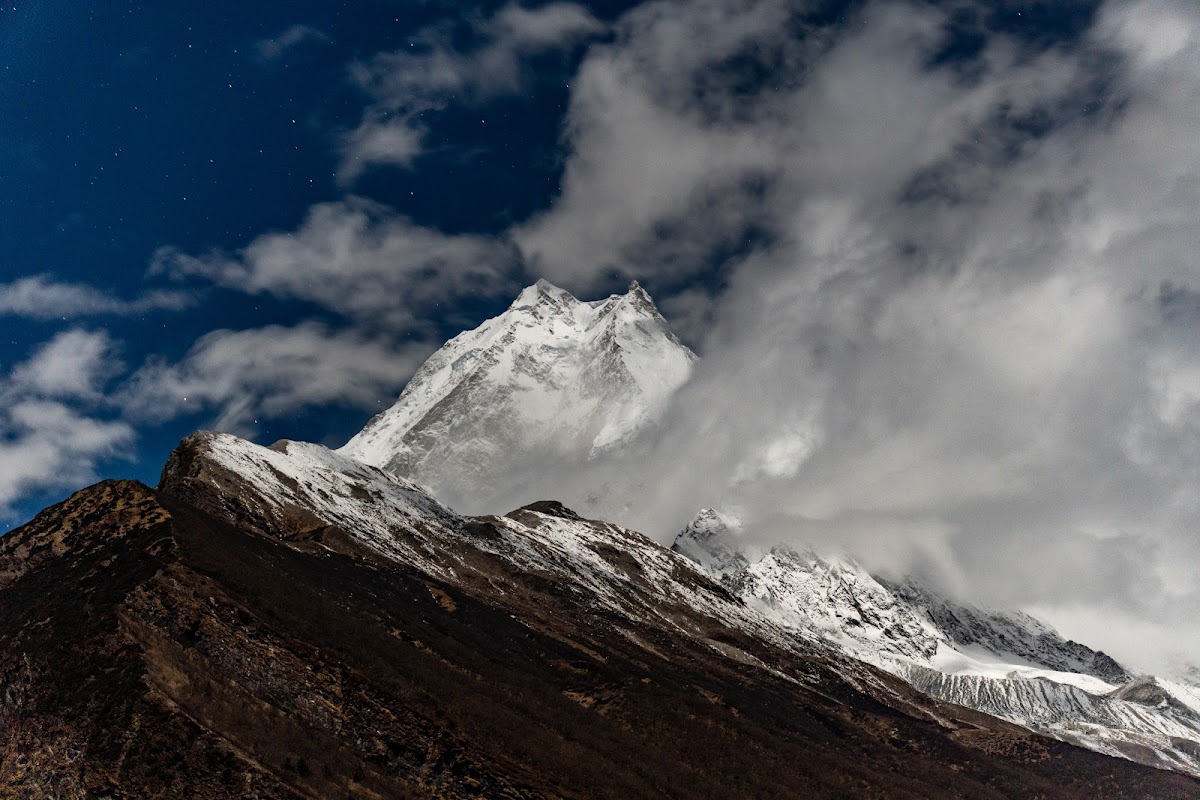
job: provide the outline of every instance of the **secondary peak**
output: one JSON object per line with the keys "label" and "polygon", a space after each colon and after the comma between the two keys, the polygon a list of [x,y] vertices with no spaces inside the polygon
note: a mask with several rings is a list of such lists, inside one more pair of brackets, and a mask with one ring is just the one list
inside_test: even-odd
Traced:
{"label": "secondary peak", "polygon": [[510,307],[515,308],[527,307],[549,302],[559,305],[565,302],[578,302],[570,293],[540,277],[533,285],[524,288]]}

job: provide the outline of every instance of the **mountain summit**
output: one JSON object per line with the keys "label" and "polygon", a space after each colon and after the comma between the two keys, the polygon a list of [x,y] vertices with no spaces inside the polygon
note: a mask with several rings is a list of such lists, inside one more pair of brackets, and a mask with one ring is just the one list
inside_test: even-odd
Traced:
{"label": "mountain summit", "polygon": [[688,379],[696,356],[672,333],[647,292],[634,281],[626,293],[587,303],[543,279],[523,290],[506,312],[450,340],[420,368],[391,408],[377,416],[340,450],[342,454],[429,487],[437,497],[461,509],[480,510],[523,489],[536,475],[545,475],[559,464],[583,461],[621,446],[658,420],[672,394]]}

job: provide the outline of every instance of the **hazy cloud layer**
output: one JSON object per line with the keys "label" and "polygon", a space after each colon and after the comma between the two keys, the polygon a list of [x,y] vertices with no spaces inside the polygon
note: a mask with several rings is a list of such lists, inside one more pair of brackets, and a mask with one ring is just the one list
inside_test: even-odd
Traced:
{"label": "hazy cloud layer", "polygon": [[[749,520],[752,539],[806,541],[855,551],[873,566],[931,574],[971,598],[1001,605],[1036,604],[1078,624],[1084,607],[1098,620],[1113,609],[1161,624],[1137,640],[1119,634],[1091,641],[1141,663],[1161,661],[1175,647],[1200,660],[1200,501],[1195,489],[1200,461],[1200,136],[1200,11],[1185,2],[1110,3],[1080,42],[1040,50],[992,33],[977,58],[936,62],[949,20],[929,4],[874,2],[836,28],[799,34],[791,3],[764,0],[647,3],[621,20],[615,43],[591,49],[572,85],[565,187],[556,206],[515,233],[532,268],[581,292],[619,273],[677,286],[722,264],[723,292],[692,289],[662,301],[697,336],[704,362],[658,438],[621,465],[589,465],[580,476],[555,476],[544,489],[571,501],[606,484],[627,508],[616,513],[665,540],[702,505],[734,507]],[[958,20],[987,17],[987,5],[957,4]]]}
{"label": "hazy cloud layer", "polygon": [[531,57],[569,48],[604,31],[604,26],[581,5],[558,1],[531,9],[511,1],[490,17],[471,19],[471,36],[479,43],[467,51],[454,46],[449,30],[437,26],[422,33],[404,49],[378,55],[353,67],[353,79],[375,100],[356,129],[345,136],[339,179],[349,183],[372,164],[408,165],[423,149],[427,128],[421,115],[454,104],[472,104],[523,91],[532,75],[527,62]]}
{"label": "hazy cloud layer", "polygon": [[64,331],[38,348],[28,360],[21,362],[0,379],[0,515],[8,515],[12,503],[31,493],[81,485],[95,479],[95,467],[100,460],[124,454],[133,442],[135,430],[124,421],[113,420],[99,408],[106,383],[121,367],[106,333],[77,330]]}
{"label": "hazy cloud layer", "polygon": [[0,314],[40,319],[69,318],[103,315],[136,315],[156,311],[179,311],[193,304],[193,299],[185,293],[176,291],[151,291],[133,299],[123,299],[97,288],[81,284],[56,281],[44,274],[22,278],[0,286]]}

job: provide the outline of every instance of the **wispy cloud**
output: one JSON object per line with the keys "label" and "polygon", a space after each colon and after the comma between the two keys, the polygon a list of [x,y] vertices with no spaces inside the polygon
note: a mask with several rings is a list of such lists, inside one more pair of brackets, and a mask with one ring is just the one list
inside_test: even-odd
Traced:
{"label": "wispy cloud", "polygon": [[113,343],[106,333],[72,329],[60,333],[36,349],[29,359],[16,365],[10,372],[6,391],[18,396],[35,395],[44,398],[81,401],[98,401],[102,396],[101,389],[122,370],[123,365],[115,355]]}
{"label": "wispy cloud", "polygon": [[215,254],[192,256],[166,247],[156,255],[153,270],[177,277],[200,277],[225,287],[311,301],[364,323],[385,323],[393,332],[422,327],[424,314],[436,304],[469,296],[486,297],[507,293],[514,288],[513,276],[517,261],[515,249],[506,240],[474,235],[448,235],[416,224],[381,205],[357,198],[315,205],[296,232],[263,234],[234,256]]}
{"label": "wispy cloud", "polygon": [[298,47],[307,44],[321,43],[329,41],[329,36],[324,32],[311,26],[302,24],[296,24],[289,27],[274,37],[261,40],[255,43],[255,52],[261,60],[272,63],[278,61]]}
{"label": "wispy cloud", "polygon": [[348,330],[337,331],[310,321],[293,327],[273,326],[238,331],[218,330],[203,336],[177,364],[154,358],[140,368],[115,396],[131,419],[160,422],[184,414],[213,414],[209,427],[252,436],[267,421],[319,407],[336,406],[376,410],[379,398],[394,395],[432,348],[425,344],[398,345],[393,341]]}
{"label": "wispy cloud", "polygon": [[533,77],[527,62],[534,56],[567,49],[603,32],[605,28],[585,7],[573,3],[557,2],[531,8],[510,2],[489,18],[471,18],[470,35],[479,44],[467,50],[456,47],[444,28],[431,28],[415,38],[408,48],[376,56],[353,67],[354,80],[375,100],[358,127],[345,136],[339,179],[348,184],[372,164],[408,165],[421,153],[426,130],[420,115],[452,104],[468,104],[522,92]]}
{"label": "wispy cloud", "polygon": [[120,298],[101,289],[83,284],[56,281],[47,275],[34,275],[0,285],[0,314],[40,319],[66,318],[70,319],[89,316],[109,315],[124,316],[143,314],[156,311],[179,311],[194,304],[194,297],[185,292],[161,290],[148,292],[131,299]]}

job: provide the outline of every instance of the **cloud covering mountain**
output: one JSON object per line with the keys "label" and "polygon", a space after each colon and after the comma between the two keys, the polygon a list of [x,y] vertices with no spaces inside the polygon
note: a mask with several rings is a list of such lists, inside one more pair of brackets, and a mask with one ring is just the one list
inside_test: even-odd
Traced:
{"label": "cloud covering mountain", "polygon": [[[722,501],[758,521],[761,538],[842,543],[880,566],[925,571],[991,603],[1036,603],[1052,617],[1059,610],[1103,646],[1162,657],[1200,642],[1195,444],[1197,433],[1197,212],[1200,202],[1199,14],[1184,3],[1106,3],[1076,38],[1036,46],[994,29],[995,17],[980,4],[941,10],[926,4],[869,3],[840,25],[805,32],[792,4],[767,2],[658,3],[644,5],[623,18],[615,43],[590,51],[573,86],[564,192],[552,209],[518,229],[516,237],[534,268],[575,288],[604,280],[610,272],[655,276],[662,286],[685,286],[677,311],[704,324],[694,335],[702,359],[660,439],[611,472],[640,468],[659,478],[631,503],[633,523],[657,532],[676,529],[700,506]],[[1105,635],[1104,620],[1155,620],[1136,639]],[[966,57],[945,51],[963,25],[978,33],[978,50]]]}

